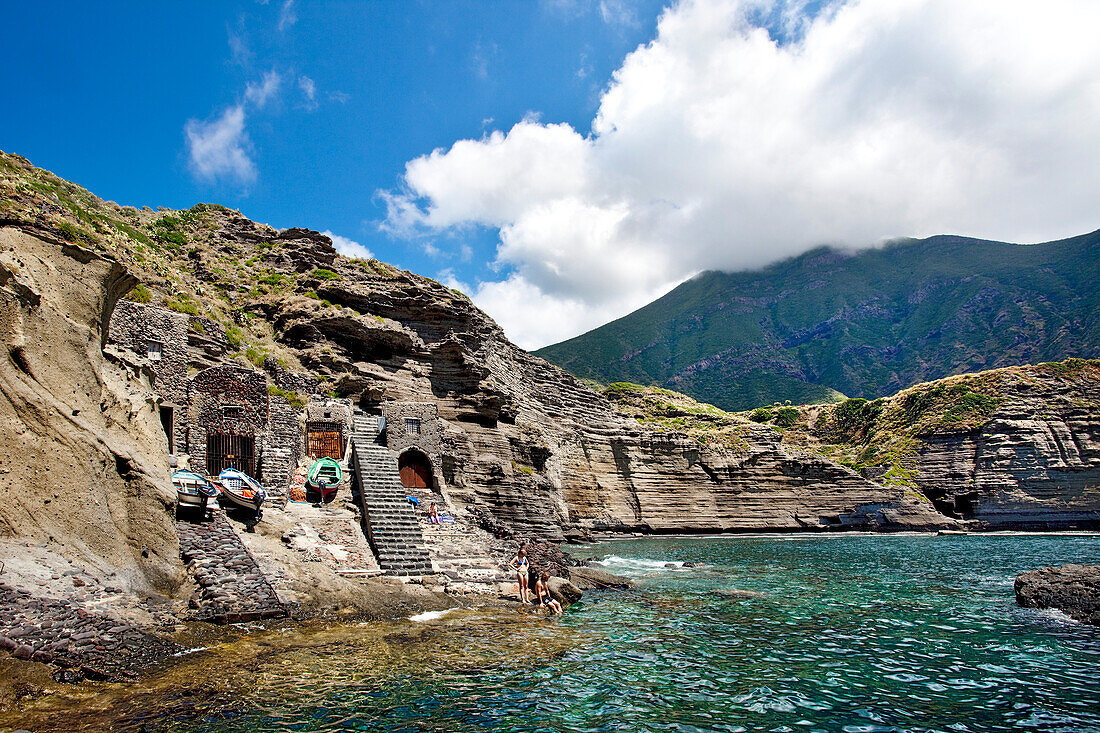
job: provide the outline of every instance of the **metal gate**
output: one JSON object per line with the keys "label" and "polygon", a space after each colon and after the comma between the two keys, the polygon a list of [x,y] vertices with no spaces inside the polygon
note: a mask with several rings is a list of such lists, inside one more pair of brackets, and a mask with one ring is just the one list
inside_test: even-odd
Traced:
{"label": "metal gate", "polygon": [[342,460],[344,453],[344,447],[341,424],[334,422],[310,422],[307,428],[307,454],[311,457],[317,458],[328,457],[337,460]]}
{"label": "metal gate", "polygon": [[206,459],[208,476],[216,476],[225,468],[232,467],[244,472],[250,476],[255,477],[255,437],[212,431],[207,432],[207,450]]}

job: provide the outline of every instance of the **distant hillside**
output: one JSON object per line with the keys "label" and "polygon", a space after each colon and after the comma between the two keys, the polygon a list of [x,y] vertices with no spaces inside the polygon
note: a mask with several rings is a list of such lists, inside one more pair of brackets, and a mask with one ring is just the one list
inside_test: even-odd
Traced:
{"label": "distant hillside", "polygon": [[784,399],[804,403],[849,397],[874,398],[919,383],[961,373],[1012,365],[1100,355],[1100,235],[1100,231],[1069,239],[1027,246],[949,236],[900,241],[854,254],[823,247],[756,272],[701,274],[636,312],[575,338],[535,352],[580,377],[606,382],[625,381],[666,386],[728,410],[742,410]]}

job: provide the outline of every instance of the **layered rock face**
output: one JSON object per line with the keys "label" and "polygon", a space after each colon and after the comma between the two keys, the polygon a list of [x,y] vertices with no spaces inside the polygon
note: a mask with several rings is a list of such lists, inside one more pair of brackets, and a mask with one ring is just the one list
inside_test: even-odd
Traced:
{"label": "layered rock face", "polygon": [[[0,228],[0,334],[4,345],[0,373],[0,543],[39,542],[49,550],[116,575],[116,583],[136,590],[173,592],[183,578],[170,511],[175,498],[166,473],[167,442],[156,412],[149,375],[109,360],[102,349],[113,304],[137,282],[116,259],[62,241],[56,233],[5,227]],[[4,551],[10,573],[20,574],[18,549]]]}
{"label": "layered rock face", "polygon": [[923,492],[934,499],[945,512],[975,522],[988,529],[1007,528],[1023,529],[1100,528],[1100,363],[1083,361],[1070,369],[1059,363],[990,372],[1001,400],[988,422],[969,430],[938,429],[919,436],[922,444],[916,458],[917,479]]}
{"label": "layered rock face", "polygon": [[323,266],[340,275],[338,279],[304,281],[328,305],[294,295],[267,302],[263,307],[281,341],[305,367],[329,378],[338,391],[369,409],[387,400],[435,401],[444,424],[443,468],[448,498],[461,505],[478,506],[520,531],[560,537],[563,528],[684,532],[866,528],[930,528],[952,524],[917,493],[880,486],[823,457],[784,449],[775,430],[744,422],[744,438],[736,449],[708,447],[682,433],[653,431],[618,413],[607,400],[558,368],[513,346],[497,326],[464,297],[430,280],[373,265],[368,269],[333,256],[319,245],[309,252],[317,261],[293,264],[297,272]]}

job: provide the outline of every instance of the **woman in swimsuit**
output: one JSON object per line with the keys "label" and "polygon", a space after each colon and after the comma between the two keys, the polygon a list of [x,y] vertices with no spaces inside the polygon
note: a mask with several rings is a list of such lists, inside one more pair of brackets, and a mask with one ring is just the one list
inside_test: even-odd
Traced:
{"label": "woman in swimsuit", "polygon": [[551,596],[548,587],[549,573],[544,571],[536,583],[535,590],[536,596],[543,605],[550,609],[554,615],[563,615],[563,610],[561,604]]}
{"label": "woman in swimsuit", "polygon": [[521,547],[516,555],[510,563],[510,567],[517,572],[519,588],[520,601],[525,604],[530,602],[530,596],[528,576],[529,568],[530,567],[525,547]]}

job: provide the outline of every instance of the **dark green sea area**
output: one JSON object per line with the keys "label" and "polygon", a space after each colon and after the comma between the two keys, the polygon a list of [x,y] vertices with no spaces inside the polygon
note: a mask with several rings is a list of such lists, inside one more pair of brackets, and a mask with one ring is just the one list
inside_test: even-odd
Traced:
{"label": "dark green sea area", "polygon": [[38,699],[25,711],[28,722],[66,721],[68,730],[227,732],[248,731],[825,731],[1100,731],[1100,629],[1077,623],[1057,612],[1018,608],[1012,584],[1017,572],[1054,564],[1100,562],[1100,536],[869,536],[865,535],[632,539],[581,547],[575,551],[639,582],[633,591],[590,592],[559,620],[511,612],[466,610],[401,622],[280,627],[194,651],[176,665],[136,686],[91,686]]}

